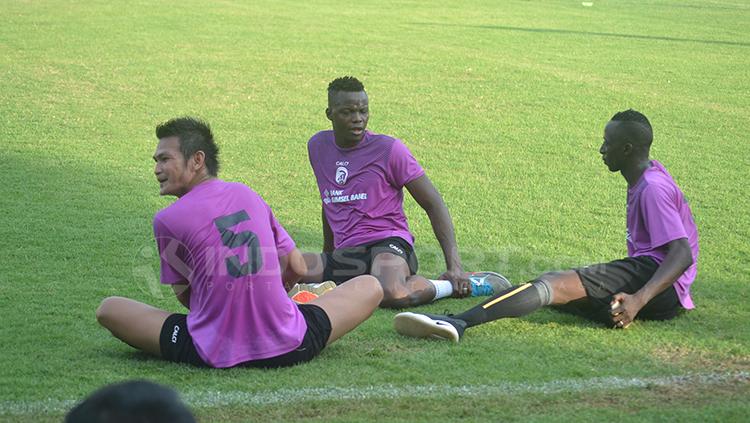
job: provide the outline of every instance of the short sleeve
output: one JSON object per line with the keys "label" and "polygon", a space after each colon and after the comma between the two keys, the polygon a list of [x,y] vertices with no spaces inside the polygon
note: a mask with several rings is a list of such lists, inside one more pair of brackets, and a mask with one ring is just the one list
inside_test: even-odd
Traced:
{"label": "short sleeve", "polygon": [[313,137],[308,140],[307,146],[308,154],[308,159],[310,163],[311,167],[315,168],[315,161],[314,154],[315,144],[314,146],[315,141],[315,137]]}
{"label": "short sleeve", "polygon": [[682,222],[678,208],[676,194],[672,187],[653,184],[646,187],[641,194],[640,205],[641,211],[651,243],[651,248],[654,249],[680,238],[687,238],[687,233]]}
{"label": "short sleeve", "polygon": [[286,256],[297,246],[284,228],[275,217],[270,207],[266,204],[269,216],[269,220],[274,237],[277,251],[279,257]]}
{"label": "short sleeve", "polygon": [[389,161],[390,180],[394,183],[395,187],[399,189],[410,182],[422,176],[425,172],[409,150],[400,140],[396,139],[392,146]]}
{"label": "short sleeve", "polygon": [[183,283],[190,280],[191,272],[188,262],[188,253],[187,249],[171,232],[161,219],[157,215],[154,219],[153,225],[154,229],[154,234],[160,259],[161,279],[161,284],[170,284]]}

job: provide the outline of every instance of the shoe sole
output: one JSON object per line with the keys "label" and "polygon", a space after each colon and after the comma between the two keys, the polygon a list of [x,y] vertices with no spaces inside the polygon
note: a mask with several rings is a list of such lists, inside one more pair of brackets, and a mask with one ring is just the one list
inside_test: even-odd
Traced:
{"label": "shoe sole", "polygon": [[420,314],[407,312],[397,314],[394,318],[394,328],[399,334],[412,337],[423,338],[431,338],[451,341],[454,342],[459,342],[459,334],[455,327],[449,323],[438,320],[434,320],[426,316]]}

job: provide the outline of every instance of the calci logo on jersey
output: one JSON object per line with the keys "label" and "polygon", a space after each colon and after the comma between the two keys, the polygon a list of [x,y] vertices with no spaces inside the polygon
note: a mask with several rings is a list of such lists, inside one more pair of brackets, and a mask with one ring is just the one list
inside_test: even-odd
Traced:
{"label": "calci logo on jersey", "polygon": [[342,185],[346,184],[349,174],[347,167],[349,163],[348,161],[337,161],[336,164],[337,168],[336,170],[335,179],[337,184]]}

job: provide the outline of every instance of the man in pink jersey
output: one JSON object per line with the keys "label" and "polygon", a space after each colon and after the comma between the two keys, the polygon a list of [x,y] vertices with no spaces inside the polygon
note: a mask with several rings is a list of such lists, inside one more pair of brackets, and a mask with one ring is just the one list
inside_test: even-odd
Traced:
{"label": "man in pink jersey", "polygon": [[[509,284],[502,276],[488,272],[466,275],[463,270],[450,215],[442,198],[403,142],[392,137],[368,131],[369,106],[368,97],[361,82],[354,77],[342,77],[329,83],[327,116],[334,129],[315,134],[308,142],[309,159],[316,177],[322,202],[323,254],[304,254],[310,272],[305,278],[309,282],[333,281],[338,284],[354,276],[370,274],[378,278],[384,290],[382,306],[396,308],[419,305],[448,296],[489,295]],[[413,247],[414,238],[409,230],[403,208],[403,191],[405,187],[428,215],[444,255],[447,271],[434,281],[416,274],[418,266]]]}
{"label": "man in pink jersey", "polygon": [[605,164],[612,172],[620,172],[628,184],[627,197],[627,236],[628,258],[561,272],[547,273],[526,284],[509,288],[479,305],[458,315],[432,315],[412,313],[401,313],[394,318],[394,326],[398,332],[408,336],[441,338],[458,341],[466,328],[501,318],[523,316],[543,306],[550,305],[620,328],[625,328],[635,319],[664,320],[674,318],[681,310],[695,308],[689,292],[696,275],[699,249],[697,229],[690,209],[680,189],[660,162],[648,158],[653,136],[651,125],[644,115],[631,109],[614,115],[604,129],[604,142],[599,150]]}
{"label": "man in pink jersey", "polygon": [[218,178],[218,148],[208,125],[197,119],[186,117],[171,120],[157,127],[156,134],[159,142],[154,155],[155,175],[160,187],[160,194],[179,197],[176,201],[156,214],[153,227],[161,261],[161,282],[172,286],[178,300],[190,311],[186,314],[172,313],[126,298],[112,297],[103,300],[96,313],[98,321],[116,337],[134,347],[171,361],[218,368],[238,366],[267,367],[287,366],[311,360],[326,346],[353,329],[371,315],[382,299],[382,291],[376,279],[369,276],[353,278],[325,295],[307,304],[298,306],[288,298],[282,282],[295,280],[307,272],[302,255],[261,197],[244,184],[224,182]]}

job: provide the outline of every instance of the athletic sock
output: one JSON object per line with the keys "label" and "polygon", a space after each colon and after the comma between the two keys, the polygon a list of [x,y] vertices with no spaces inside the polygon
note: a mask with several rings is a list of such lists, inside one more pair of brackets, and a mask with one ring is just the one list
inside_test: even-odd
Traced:
{"label": "athletic sock", "polygon": [[432,283],[435,288],[436,293],[433,301],[443,298],[448,297],[452,295],[453,291],[452,283],[447,280],[427,280]]}
{"label": "athletic sock", "polygon": [[469,327],[506,317],[519,317],[530,313],[544,306],[551,304],[552,300],[552,289],[548,282],[544,280],[537,280],[522,285],[509,288],[473,308],[453,317],[465,321]]}

